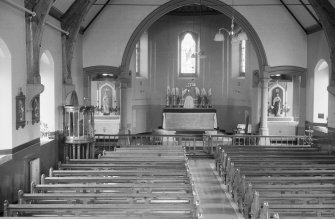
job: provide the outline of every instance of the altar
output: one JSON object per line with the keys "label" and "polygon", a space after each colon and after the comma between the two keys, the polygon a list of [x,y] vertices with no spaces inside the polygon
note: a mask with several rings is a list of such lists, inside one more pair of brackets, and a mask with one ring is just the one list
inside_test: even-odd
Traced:
{"label": "altar", "polygon": [[183,130],[213,130],[217,128],[217,124],[216,109],[210,108],[193,108],[189,109],[185,108],[164,108],[163,111],[163,129],[168,130],[174,130],[178,131]]}

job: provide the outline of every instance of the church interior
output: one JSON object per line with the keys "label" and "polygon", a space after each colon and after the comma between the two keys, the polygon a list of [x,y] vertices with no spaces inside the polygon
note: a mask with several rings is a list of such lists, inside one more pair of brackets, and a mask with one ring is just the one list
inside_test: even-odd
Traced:
{"label": "church interior", "polygon": [[0,134],[0,200],[4,207],[0,209],[0,216],[56,216],[128,218],[252,218],[257,219],[278,218],[335,218],[335,0],[81,0],[0,0]]}

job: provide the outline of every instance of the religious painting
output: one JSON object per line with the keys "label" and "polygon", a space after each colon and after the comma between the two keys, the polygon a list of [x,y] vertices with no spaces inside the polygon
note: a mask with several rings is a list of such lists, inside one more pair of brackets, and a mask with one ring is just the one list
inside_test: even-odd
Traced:
{"label": "religious painting", "polygon": [[26,119],[25,116],[25,96],[22,92],[22,90],[21,89],[18,96],[16,96],[16,129],[20,129],[18,128],[20,127],[24,128],[25,126]]}
{"label": "religious painting", "polygon": [[34,97],[32,101],[32,124],[37,123],[41,122],[40,121],[40,99],[39,95],[35,97]]}

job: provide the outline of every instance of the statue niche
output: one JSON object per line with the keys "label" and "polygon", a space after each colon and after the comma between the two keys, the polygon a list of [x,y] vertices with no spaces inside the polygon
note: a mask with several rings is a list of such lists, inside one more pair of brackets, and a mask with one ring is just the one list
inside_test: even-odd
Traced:
{"label": "statue niche", "polygon": [[116,101],[115,98],[116,98],[114,86],[113,88],[110,84],[106,83],[107,84],[103,84],[99,90],[100,95],[100,101],[101,105],[100,108],[103,115],[110,115],[111,112],[114,107]]}

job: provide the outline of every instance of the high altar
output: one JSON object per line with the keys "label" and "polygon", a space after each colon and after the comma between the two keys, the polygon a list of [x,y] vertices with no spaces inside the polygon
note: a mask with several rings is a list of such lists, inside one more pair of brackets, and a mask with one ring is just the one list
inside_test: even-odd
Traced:
{"label": "high altar", "polygon": [[213,130],[217,128],[217,124],[216,109],[212,108],[211,102],[212,94],[210,88],[207,92],[204,88],[200,90],[193,81],[187,84],[185,89],[172,88],[172,91],[168,86],[166,97],[166,106],[163,110],[163,129],[168,130],[174,130],[178,131],[189,130],[200,130],[202,131]]}

